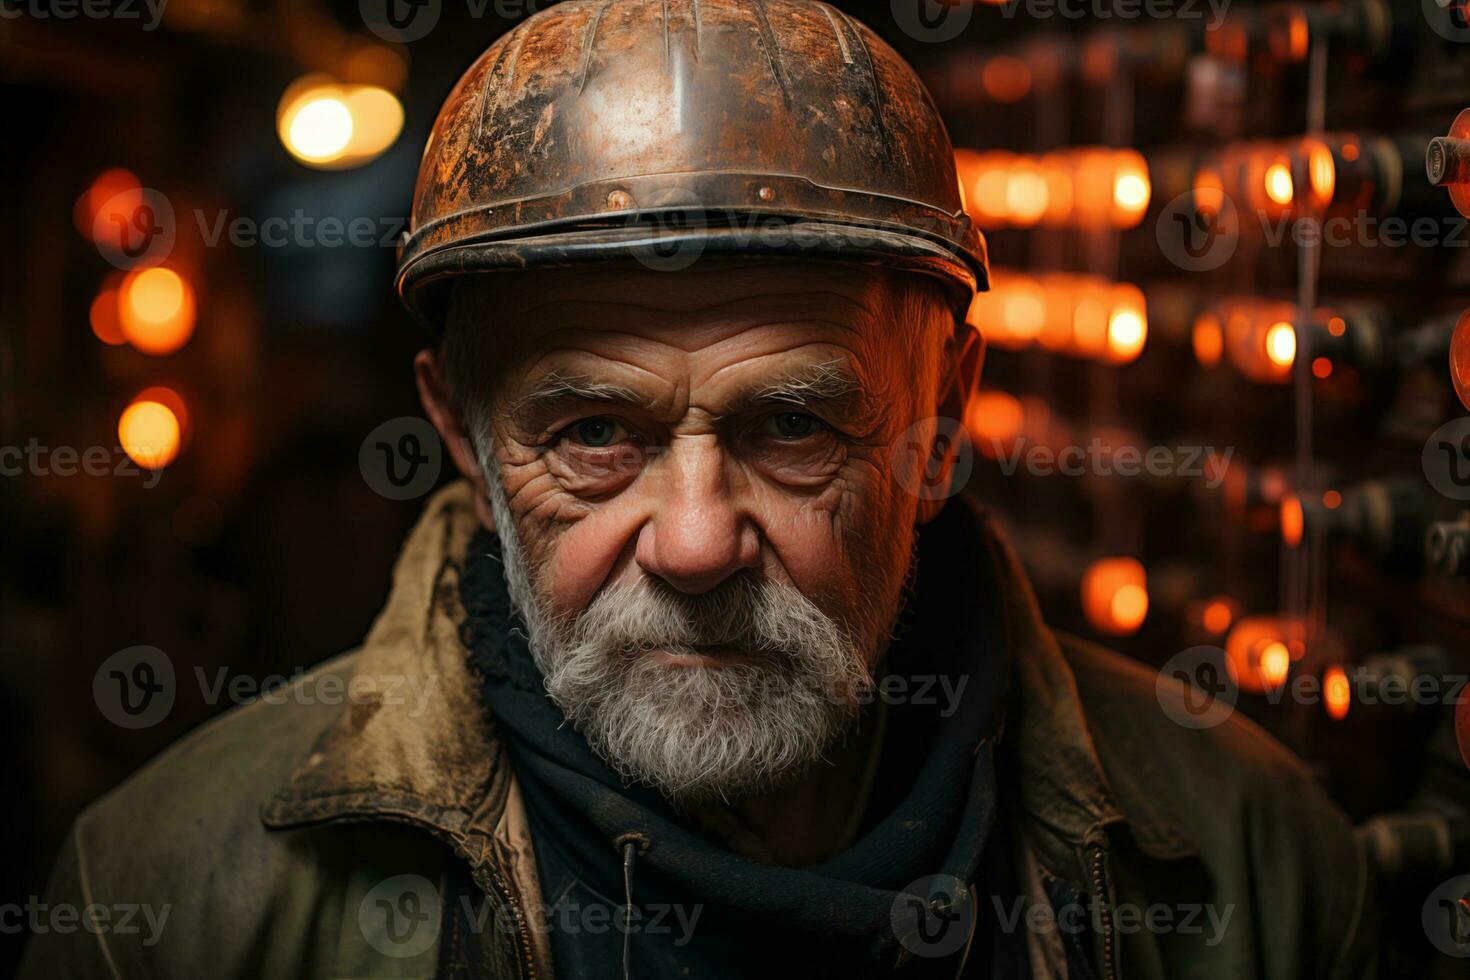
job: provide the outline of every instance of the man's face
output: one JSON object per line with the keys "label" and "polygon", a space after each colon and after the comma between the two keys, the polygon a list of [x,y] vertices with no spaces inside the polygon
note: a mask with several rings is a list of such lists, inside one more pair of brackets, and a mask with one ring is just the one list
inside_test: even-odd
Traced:
{"label": "man's face", "polygon": [[896,614],[910,558],[919,501],[894,479],[891,447],[915,422],[935,415],[946,336],[946,313],[906,294],[897,278],[843,265],[711,263],[678,274],[640,270],[567,271],[522,276],[512,290],[473,280],[457,292],[452,315],[493,334],[488,435],[473,432],[505,549],[513,596],[526,618],[548,691],[599,752],[627,776],[657,785],[673,797],[748,791],[771,783],[816,759],[849,724]]}

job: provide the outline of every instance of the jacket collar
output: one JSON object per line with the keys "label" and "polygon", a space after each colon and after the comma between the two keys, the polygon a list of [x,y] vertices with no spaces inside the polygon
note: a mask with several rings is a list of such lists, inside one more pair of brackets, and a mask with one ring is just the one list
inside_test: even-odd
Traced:
{"label": "jacket collar", "polygon": [[[506,838],[506,808],[521,809],[504,746],[482,708],[457,629],[463,615],[458,599],[461,562],[477,524],[469,483],[460,480],[436,494],[410,534],[394,570],[392,592],[352,668],[355,696],[344,706],[287,781],[261,811],[265,825],[278,829],[350,818],[379,817],[417,823],[455,843],[474,863],[483,859],[492,837]],[[1025,828],[1065,848],[1076,848],[1107,827],[1126,823],[1137,845],[1148,855],[1166,860],[1196,853],[1175,817],[1144,797],[1117,800],[1104,775],[1086,725],[1076,681],[1052,632],[1043,624],[1033,592],[1014,555],[988,517],[983,520],[983,535],[1003,596],[1007,650],[1012,652],[1014,687],[1006,723],[1018,770],[1011,779]],[[975,506],[962,498],[951,506]]]}
{"label": "jacket collar", "polygon": [[[1022,812],[1022,826],[1068,848],[1076,848],[1115,824],[1126,826],[1134,843],[1147,855],[1164,861],[1197,855],[1198,851],[1176,816],[1134,784],[1113,786],[1106,778],[1087,725],[1077,681],[1052,630],[1046,626],[1028,578],[992,517],[982,514],[983,535],[1001,592],[1005,621],[1005,645],[1012,658],[1013,690],[1007,710],[1007,727],[1015,769],[1008,783]],[[1045,844],[1032,832],[1032,845]]]}

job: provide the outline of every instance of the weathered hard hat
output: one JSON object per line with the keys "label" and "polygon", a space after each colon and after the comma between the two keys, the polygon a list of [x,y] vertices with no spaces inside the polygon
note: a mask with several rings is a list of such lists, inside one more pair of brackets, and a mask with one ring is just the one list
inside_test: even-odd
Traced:
{"label": "weathered hard hat", "polygon": [[976,289],[988,288],[985,242],[964,211],[950,140],[930,96],[910,66],[869,29],[824,3],[753,0],[568,0],[540,12],[497,41],[475,62],[448,98],[433,128],[420,169],[409,231],[400,249],[396,287],[411,311],[432,327],[438,326],[450,278],[467,273],[636,257],[669,269],[709,253],[796,253],[907,268],[939,277],[951,286],[960,316]]}

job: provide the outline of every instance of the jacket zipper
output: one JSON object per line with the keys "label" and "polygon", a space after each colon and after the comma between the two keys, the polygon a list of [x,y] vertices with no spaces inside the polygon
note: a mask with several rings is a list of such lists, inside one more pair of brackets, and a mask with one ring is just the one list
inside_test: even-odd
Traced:
{"label": "jacket zipper", "polygon": [[517,952],[524,967],[526,980],[535,980],[537,974],[531,959],[532,946],[525,916],[518,900],[512,893],[509,883],[499,873],[490,873],[482,866],[471,868],[472,877],[478,880],[481,887],[488,892],[494,891],[500,895],[506,907],[515,916],[520,942]]}
{"label": "jacket zipper", "polygon": [[1111,885],[1108,875],[1107,850],[1103,839],[1096,839],[1086,844],[1085,848],[1089,858],[1091,882],[1095,899],[1099,904],[1100,910],[1099,921],[1101,926],[1100,935],[1102,943],[1102,980],[1118,980],[1116,941],[1110,897]]}

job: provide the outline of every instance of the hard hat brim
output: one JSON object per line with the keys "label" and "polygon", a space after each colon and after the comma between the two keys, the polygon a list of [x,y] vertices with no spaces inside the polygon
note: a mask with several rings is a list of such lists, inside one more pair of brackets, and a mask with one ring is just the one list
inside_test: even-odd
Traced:
{"label": "hard hat brim", "polygon": [[453,279],[472,274],[625,262],[673,274],[703,259],[743,256],[853,262],[927,275],[942,281],[952,297],[956,316],[962,319],[975,293],[989,288],[983,250],[975,265],[960,260],[951,247],[908,232],[804,219],[749,227],[697,224],[691,227],[637,224],[564,230],[529,237],[461,243],[404,258],[395,284],[402,299],[415,318],[436,335],[442,329]]}

